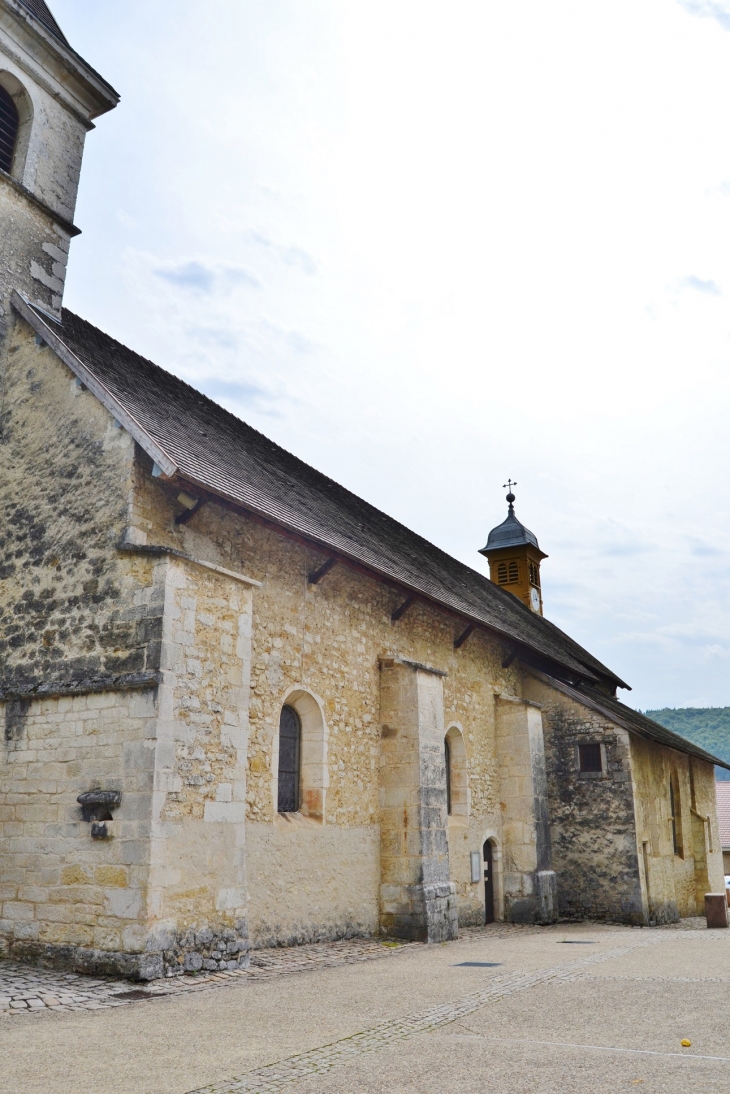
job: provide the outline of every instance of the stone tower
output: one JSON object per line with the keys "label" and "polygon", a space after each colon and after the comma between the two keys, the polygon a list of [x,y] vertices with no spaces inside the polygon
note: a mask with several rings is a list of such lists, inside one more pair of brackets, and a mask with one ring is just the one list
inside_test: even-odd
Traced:
{"label": "stone tower", "polygon": [[60,314],[70,241],[79,231],[73,223],[85,137],[96,117],[114,108],[119,98],[116,92],[72,49],[43,0],[0,0],[0,335],[9,322],[9,299],[14,289],[52,315]]}
{"label": "stone tower", "polygon": [[540,574],[540,562],[548,556],[540,549],[536,536],[516,518],[514,507],[515,495],[510,491],[506,498],[509,507],[507,519],[489,533],[487,545],[479,552],[489,560],[491,580],[516,596],[531,610],[542,616],[543,608]]}

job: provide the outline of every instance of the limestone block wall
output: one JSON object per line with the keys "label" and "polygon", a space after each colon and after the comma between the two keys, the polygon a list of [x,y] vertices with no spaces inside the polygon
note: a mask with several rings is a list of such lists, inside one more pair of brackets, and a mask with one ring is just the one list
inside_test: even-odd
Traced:
{"label": "limestone block wall", "polygon": [[380,841],[381,851],[380,924],[385,933],[422,941],[445,941],[456,936],[458,926],[455,890],[450,881],[443,709],[443,675],[391,657],[381,661]]}
{"label": "limestone block wall", "polygon": [[502,881],[505,916],[515,922],[552,922],[556,918],[555,883],[552,867],[542,718],[540,708],[531,702],[500,694],[497,699],[497,745],[504,848]]}
{"label": "limestone block wall", "polygon": [[[678,916],[704,915],[704,893],[724,891],[724,880],[714,784],[714,768],[700,760],[652,742],[631,737],[631,755],[636,804],[637,832],[647,919],[652,922],[673,922]],[[678,853],[675,852],[672,824],[672,805],[669,787],[674,780],[674,814],[678,838]]]}
{"label": "limestone block wall", "polygon": [[159,664],[160,614],[149,598],[152,562],[148,559],[131,559],[118,553],[115,546],[124,538],[131,495],[134,442],[89,392],[80,388],[74,377],[49,348],[38,346],[29,326],[18,318],[0,352],[2,391],[0,429],[0,500],[4,517],[0,531],[0,689],[32,689],[41,683],[57,685],[155,670]]}
{"label": "limestone block wall", "polygon": [[[443,670],[443,729],[458,727],[466,750],[469,809],[448,825],[451,882],[456,885],[460,923],[484,921],[484,884],[471,882],[469,855],[489,837],[496,841],[496,860],[501,871],[501,808],[495,754],[495,690],[519,695],[519,667],[501,668],[510,651],[500,642],[476,631],[458,651],[453,639],[463,630],[462,621],[417,602],[396,624],[390,619],[403,594],[342,565],[335,566],[319,584],[311,586],[306,578],[326,561],[324,555],[255,521],[210,502],[185,525],[174,525],[179,488],[150,477],[151,465],[141,456],[135,466],[131,524],[135,538],[148,544],[164,544],[246,574],[262,583],[252,594],[252,645],[247,794],[249,894],[249,920],[253,945],[372,930],[378,901],[379,871],[379,761],[381,745],[380,659],[401,656]],[[327,727],[327,782],[323,817],[302,826],[277,820],[275,789],[279,716],[282,704],[301,692],[315,697]],[[317,879],[329,895],[325,903],[317,896]],[[347,848],[347,855],[332,857],[333,846]],[[296,883],[287,889],[285,879],[290,868]],[[339,873],[346,857],[349,865]]]}
{"label": "limestone block wall", "polygon": [[[0,759],[0,953],[19,958],[60,961],[82,969],[146,976],[156,957],[145,954],[151,797],[154,767],[155,702],[153,690],[132,690],[0,703],[0,724],[4,728]],[[121,791],[121,804],[107,825],[110,839],[92,839],[90,822],[84,820],[77,799],[82,792],[97,789]]]}
{"label": "limestone block wall", "polygon": [[251,585],[243,575],[227,574],[169,556],[158,561],[156,578],[165,588],[158,719],[156,726],[155,777],[151,830],[149,916],[150,944],[163,951],[167,973],[238,966],[247,962],[248,944],[245,845],[245,814],[251,626]]}
{"label": "limestone block wall", "polygon": [[325,825],[295,814],[278,816],[273,823],[248,822],[246,830],[246,859],[249,894],[249,927],[252,940],[257,947],[323,941],[333,938],[365,937],[377,934],[379,926],[378,898],[380,878],[378,829],[373,826]]}
{"label": "limestone block wall", "polygon": [[[559,915],[569,918],[603,918],[628,922],[644,922],[644,911],[635,818],[631,755],[628,733],[607,719],[574,701],[534,677],[526,678],[525,694],[542,706],[543,716],[553,867],[557,876]],[[601,743],[605,749],[606,770],[602,778],[583,777],[579,774],[577,748],[579,743]]]}

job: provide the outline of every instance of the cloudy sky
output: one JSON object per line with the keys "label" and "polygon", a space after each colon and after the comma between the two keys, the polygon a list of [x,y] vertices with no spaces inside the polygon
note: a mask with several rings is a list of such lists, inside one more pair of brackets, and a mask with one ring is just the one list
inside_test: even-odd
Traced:
{"label": "cloudy sky", "polygon": [[120,91],[123,103],[90,134],[77,216],[84,233],[73,245],[66,304],[198,387],[289,449],[473,566],[485,568],[477,550],[505,513],[503,482],[517,479],[518,513],[550,556],[543,566],[546,613],[634,686],[623,698],[637,707],[730,704],[730,484],[727,467],[730,360],[730,0],[523,0],[517,5],[478,0],[129,0],[121,4],[49,0],[71,43]]}

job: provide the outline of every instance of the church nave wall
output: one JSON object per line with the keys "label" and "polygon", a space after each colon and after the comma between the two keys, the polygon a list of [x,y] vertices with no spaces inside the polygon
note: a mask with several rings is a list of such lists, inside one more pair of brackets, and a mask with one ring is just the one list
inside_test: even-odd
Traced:
{"label": "church nave wall", "polygon": [[[629,734],[601,715],[567,697],[531,675],[526,682],[526,693],[543,707],[553,867],[556,872],[560,915],[569,918],[599,918],[627,922],[643,922],[644,916],[636,835]],[[602,752],[602,772],[580,773],[578,747],[585,744],[600,744]]]}

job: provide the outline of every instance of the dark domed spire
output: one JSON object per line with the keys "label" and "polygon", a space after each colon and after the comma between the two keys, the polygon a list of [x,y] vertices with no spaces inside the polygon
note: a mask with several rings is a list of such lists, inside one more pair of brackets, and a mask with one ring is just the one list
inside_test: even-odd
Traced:
{"label": "dark domed spire", "polygon": [[[510,489],[506,499],[509,505],[507,518],[504,522],[491,530],[489,534],[486,546],[479,551],[484,555],[498,549],[524,546],[530,544],[540,551],[536,536],[519,521],[516,517],[514,508],[515,496],[510,487],[518,484],[509,480],[505,486]],[[540,552],[543,558],[547,556]]]}

